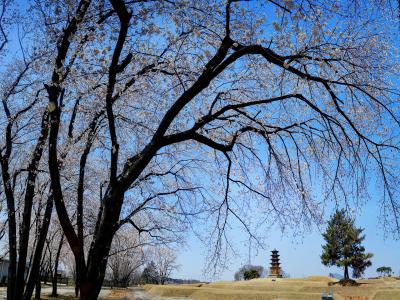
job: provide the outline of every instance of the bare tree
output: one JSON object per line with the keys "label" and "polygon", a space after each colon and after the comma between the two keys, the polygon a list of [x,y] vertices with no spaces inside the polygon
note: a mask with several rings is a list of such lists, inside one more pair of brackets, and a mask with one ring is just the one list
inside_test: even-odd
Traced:
{"label": "bare tree", "polygon": [[108,259],[108,268],[110,271],[112,283],[116,286],[123,287],[127,287],[131,282],[135,273],[145,262],[145,255],[143,251],[143,243],[137,238],[133,237],[138,234],[135,232],[124,230],[126,231],[119,231],[114,237],[110,255]]}
{"label": "bare tree", "polygon": [[[35,193],[36,182],[38,177],[40,163],[48,133],[48,112],[38,111],[35,106],[40,102],[40,92],[44,90],[37,87],[38,82],[32,78],[32,72],[41,57],[38,53],[28,58],[24,56],[23,61],[15,62],[10,67],[15,70],[8,70],[8,80],[4,83],[2,91],[2,107],[7,120],[1,128],[4,139],[0,151],[0,159],[3,184],[7,206],[8,216],[7,221],[8,227],[9,261],[7,298],[12,299],[22,299],[25,283],[26,261],[29,242],[29,236],[31,225],[31,217]],[[36,141],[25,149],[26,153],[20,156],[21,145],[30,143],[32,139]],[[27,161],[26,165],[14,164],[19,161],[23,156]],[[34,124],[39,124],[38,129],[33,131],[29,128]],[[16,207],[21,209],[21,220],[17,220],[18,214]],[[17,249],[17,222],[19,226],[19,241]],[[30,94],[37,88],[36,95]],[[27,114],[31,116],[27,119],[23,116]],[[15,101],[16,97],[23,101]],[[22,182],[22,188],[17,187]]]}
{"label": "bare tree", "polygon": [[154,246],[147,250],[150,252],[150,258],[155,264],[158,276],[158,282],[162,285],[166,284],[165,283],[171,275],[173,271],[178,269],[179,267],[176,262],[177,257],[174,250],[167,247],[158,245],[159,246]]}
{"label": "bare tree", "polygon": [[[299,230],[321,220],[325,204],[331,201],[354,207],[367,196],[368,175],[372,174],[380,180],[383,195],[380,203],[385,224],[399,233],[398,172],[392,162],[399,153],[398,89],[394,83],[399,70],[391,54],[395,45],[382,25],[391,21],[381,18],[392,3],[384,4],[378,12],[374,1],[353,1],[339,4],[324,0],[306,1],[126,1],[120,0],[98,1],[82,0],[63,6],[57,1],[35,2],[33,9],[40,40],[47,52],[33,78],[46,77],[47,109],[41,106],[39,116],[49,116],[49,126],[47,167],[51,183],[47,199],[53,200],[61,226],[75,259],[77,283],[81,299],[97,299],[105,275],[114,235],[126,226],[131,226],[141,239],[157,243],[182,242],[186,231],[202,227],[211,250],[210,265],[214,269],[234,246],[229,234],[232,225],[240,225],[256,243],[261,244],[260,232],[273,223],[284,229],[290,225]],[[15,190],[10,184],[9,149],[7,142],[1,156],[4,194],[8,204],[8,220],[11,233],[10,250],[16,258],[16,239],[15,202],[11,197]],[[30,119],[30,113],[20,116],[28,128],[40,128],[40,118]],[[41,143],[29,141],[21,149],[31,149]],[[10,124],[11,114],[2,119],[2,124]],[[30,197],[25,202],[27,221]],[[323,191],[323,196],[316,195],[314,190]],[[21,87],[21,95],[30,95]]]}
{"label": "bare tree", "polygon": [[[327,199],[350,201],[351,196],[362,197],[370,162],[378,168],[385,191],[382,206],[390,210],[394,225],[398,230],[398,205],[392,183],[398,179],[387,161],[389,153],[398,153],[398,141],[391,130],[384,130],[388,119],[392,126],[399,126],[393,103],[397,90],[386,79],[397,71],[384,50],[390,48],[390,42],[368,25],[377,20],[350,19],[345,7],[333,6],[323,1],[314,3],[287,1],[283,3],[271,3],[266,7],[256,1],[246,12],[240,1],[208,4],[207,8],[190,3],[131,3],[118,0],[110,0],[110,6],[101,7],[107,12],[97,22],[99,29],[106,23],[114,27],[117,34],[95,29],[89,36],[100,33],[115,41],[100,52],[84,53],[83,65],[95,58],[101,66],[88,82],[92,92],[90,100],[72,80],[66,80],[71,71],[68,64],[75,56],[66,59],[73,39],[90,3],[81,1],[72,20],[61,34],[52,80],[47,86],[50,106],[49,167],[56,208],[67,239],[76,258],[82,299],[97,299],[106,268],[106,261],[115,232],[124,224],[130,224],[140,233],[155,238],[171,237],[185,227],[171,224],[188,224],[190,217],[201,213],[212,217],[215,222],[211,234],[216,262],[230,244],[226,231],[230,218],[236,219],[255,238],[246,215],[252,208],[252,203],[235,201],[231,191],[239,189],[263,203],[266,215],[283,227],[289,222],[308,225],[321,217],[319,200],[314,199],[312,174],[316,171],[322,176]],[[85,262],[82,239],[82,189],[78,190],[77,214],[78,232],[74,229],[65,206],[59,167],[58,147],[60,140],[61,112],[70,98],[78,99],[77,94],[83,95],[87,107],[93,107],[98,99],[103,104],[86,125],[88,129],[80,163],[79,189],[84,185],[87,159],[95,140],[99,139],[99,148],[110,153],[103,163],[107,171],[106,187],[102,197],[91,245]],[[262,34],[265,19],[254,17],[258,6],[268,14],[273,8],[277,10],[276,20],[270,26],[271,34]],[[324,23],[330,15],[337,15],[347,26],[331,27]],[[213,183],[218,183],[213,191],[223,196],[218,201],[204,191],[203,186],[213,187]],[[175,29],[163,31],[162,17],[168,19]],[[197,181],[198,176],[207,172],[212,179]],[[156,37],[158,46],[149,46]],[[352,185],[345,182],[349,177],[354,179]],[[84,72],[78,66],[74,72]],[[107,70],[104,78],[102,68]]]}

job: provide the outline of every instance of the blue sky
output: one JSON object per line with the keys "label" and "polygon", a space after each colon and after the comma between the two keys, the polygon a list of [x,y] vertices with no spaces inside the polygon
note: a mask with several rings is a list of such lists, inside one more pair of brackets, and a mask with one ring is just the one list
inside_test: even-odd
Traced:
{"label": "blue sky", "polygon": [[[251,255],[251,263],[268,267],[269,261],[269,251],[275,248],[280,251],[282,267],[292,277],[300,277],[312,275],[327,275],[330,273],[337,273],[342,274],[342,270],[334,267],[328,268],[320,263],[321,246],[324,242],[320,232],[315,227],[311,232],[305,233],[303,237],[294,238],[290,231],[283,234],[277,229],[268,233],[266,241],[267,244],[265,249],[260,249],[258,255],[254,254]],[[385,236],[384,231],[379,222],[379,207],[377,204],[380,195],[376,193],[363,209],[356,222],[357,226],[365,228],[365,233],[366,237],[364,244],[367,252],[373,252],[372,265],[366,272],[365,276],[369,277],[376,276],[376,268],[383,265],[390,266],[397,275],[399,275],[400,269],[399,251],[400,247],[400,240],[395,240],[389,235]],[[180,251],[178,258],[178,263],[182,267],[173,274],[175,278],[208,280],[209,278],[202,273],[206,259],[205,250],[195,237],[190,236],[188,240],[188,246]],[[248,261],[248,248],[243,246],[243,249],[239,249],[241,255],[230,260],[230,268],[224,271],[217,279],[220,280],[233,280],[233,274],[240,266]],[[237,231],[237,240],[245,240],[246,236],[243,231]]]}
{"label": "blue sky", "polygon": [[[318,228],[314,226],[309,232],[305,232],[300,236],[293,236],[293,232],[288,230],[283,234],[278,227],[266,233],[266,244],[264,249],[260,249],[250,255],[251,264],[269,267],[270,251],[275,248],[280,251],[282,268],[292,277],[301,277],[313,275],[327,275],[331,273],[344,274],[341,269],[334,267],[325,267],[321,262],[320,257],[324,241]],[[386,233],[379,220],[380,214],[380,207],[379,202],[382,196],[382,189],[374,185],[381,183],[373,180],[375,174],[370,174],[369,192],[370,200],[360,208],[356,218],[356,225],[363,228],[366,236],[364,243],[367,252],[373,253],[372,266],[366,270],[364,277],[372,277],[377,276],[376,269],[381,266],[390,266],[396,275],[400,275],[400,261],[399,257],[400,241],[395,239],[390,233]],[[189,235],[186,247],[181,249],[178,256],[178,262],[181,268],[173,273],[174,278],[208,280],[211,279],[202,271],[206,262],[206,250],[194,235]],[[249,257],[248,246],[244,243],[238,250],[240,254],[230,259],[229,269],[224,270],[218,277],[212,279],[221,280],[233,280],[234,273],[244,264],[248,263]],[[248,239],[244,230],[234,232],[239,243]],[[396,37],[399,32],[397,27],[393,32]]]}

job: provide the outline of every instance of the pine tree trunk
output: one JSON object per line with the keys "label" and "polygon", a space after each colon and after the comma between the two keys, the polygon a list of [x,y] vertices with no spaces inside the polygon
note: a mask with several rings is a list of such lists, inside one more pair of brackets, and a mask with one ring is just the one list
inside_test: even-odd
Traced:
{"label": "pine tree trunk", "polygon": [[344,279],[348,280],[349,278],[348,266],[346,265],[345,264],[344,275]]}

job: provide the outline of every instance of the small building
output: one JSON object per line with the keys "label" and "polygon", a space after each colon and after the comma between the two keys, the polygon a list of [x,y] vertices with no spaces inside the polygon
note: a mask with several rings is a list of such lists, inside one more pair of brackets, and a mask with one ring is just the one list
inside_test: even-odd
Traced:
{"label": "small building", "polygon": [[[0,283],[2,284],[6,283],[8,278],[8,274],[9,264],[10,264],[8,259],[0,259]],[[25,274],[25,278],[28,274],[29,270],[29,262],[26,262]],[[17,262],[18,264],[18,259]]]}
{"label": "small building", "polygon": [[267,277],[280,278],[282,277],[282,271],[280,265],[279,251],[275,249],[271,251],[271,260],[269,272],[269,276]]}
{"label": "small building", "polygon": [[0,259],[0,283],[4,284],[4,283],[8,282],[7,281],[8,274],[9,260],[4,259]]}

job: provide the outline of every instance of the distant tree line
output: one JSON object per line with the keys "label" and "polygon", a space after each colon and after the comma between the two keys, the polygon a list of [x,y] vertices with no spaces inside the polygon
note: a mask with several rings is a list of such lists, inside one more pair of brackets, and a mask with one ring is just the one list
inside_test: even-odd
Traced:
{"label": "distant tree line", "polygon": [[109,269],[111,276],[111,280],[113,285],[121,287],[126,287],[132,284],[138,284],[142,283],[151,284],[164,284],[171,275],[173,271],[179,267],[176,263],[176,254],[172,249],[162,246],[154,246],[146,249],[146,253],[141,256],[138,255],[137,251],[133,251],[131,256],[127,256],[128,252],[122,252],[118,253],[109,259]]}
{"label": "distant tree line", "polygon": [[[159,284],[164,285],[168,281],[176,283],[184,283],[183,279],[182,282],[181,281],[170,278],[172,271],[177,267],[171,262],[170,266],[156,264],[153,260],[146,265],[141,274],[137,283],[144,284]],[[200,282],[196,280],[196,281],[192,280],[191,283]]]}

